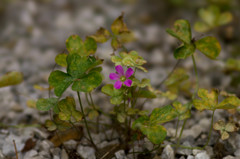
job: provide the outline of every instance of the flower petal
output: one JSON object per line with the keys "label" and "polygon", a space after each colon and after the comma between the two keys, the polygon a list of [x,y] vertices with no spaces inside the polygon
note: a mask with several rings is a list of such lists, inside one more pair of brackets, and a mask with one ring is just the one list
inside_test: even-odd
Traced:
{"label": "flower petal", "polygon": [[114,73],[110,73],[109,76],[110,79],[113,80],[119,80],[120,76],[118,74]]}
{"label": "flower petal", "polygon": [[122,82],[120,81],[116,81],[114,85],[114,86],[116,89],[120,89],[122,85]]}
{"label": "flower petal", "polygon": [[125,77],[128,78],[134,73],[133,69],[132,68],[128,68],[125,74]]}
{"label": "flower petal", "polygon": [[124,84],[128,87],[131,87],[132,83],[132,80],[128,79],[125,81],[124,80]]}
{"label": "flower petal", "polygon": [[125,75],[124,74],[124,70],[122,66],[121,65],[117,65],[115,68],[117,73],[121,76]]}

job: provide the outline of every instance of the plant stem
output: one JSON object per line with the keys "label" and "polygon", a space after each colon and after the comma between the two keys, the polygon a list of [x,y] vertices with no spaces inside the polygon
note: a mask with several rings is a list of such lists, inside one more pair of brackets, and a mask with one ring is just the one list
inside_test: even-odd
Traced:
{"label": "plant stem", "polygon": [[93,145],[96,150],[97,150],[97,148],[93,141],[93,140],[90,133],[88,125],[85,114],[84,113],[82,104],[80,94],[78,90],[77,92],[78,98],[81,110],[81,111],[83,115],[84,122],[87,130],[88,135],[92,145]]}
{"label": "plant stem", "polygon": [[178,60],[176,64],[174,66],[170,73],[160,82],[161,83],[157,85],[156,88],[160,88],[161,85],[172,75],[174,71],[180,63],[180,60]]}
{"label": "plant stem", "polygon": [[182,136],[183,130],[185,126],[187,119],[185,119],[182,126],[180,134],[178,138],[176,150],[177,152],[177,150],[180,145],[180,141]]}
{"label": "plant stem", "polygon": [[192,97],[192,99],[195,99],[197,93],[199,88],[199,81],[197,68],[196,63],[194,56],[193,54],[192,57],[192,58],[194,69],[196,81],[196,88],[194,93]]}
{"label": "plant stem", "polygon": [[179,119],[177,119],[177,122],[175,134],[175,139],[177,136],[178,129],[179,125]]}
{"label": "plant stem", "polygon": [[208,135],[208,139],[206,143],[203,147],[204,148],[208,145],[210,140],[213,127],[213,119],[215,111],[214,109],[212,114],[211,121],[211,125],[210,130]]}

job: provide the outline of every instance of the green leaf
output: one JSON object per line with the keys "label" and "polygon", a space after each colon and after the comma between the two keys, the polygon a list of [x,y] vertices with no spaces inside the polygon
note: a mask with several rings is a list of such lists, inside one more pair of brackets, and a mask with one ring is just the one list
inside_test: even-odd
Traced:
{"label": "green leaf", "polygon": [[116,64],[114,65],[119,65],[131,67],[135,67],[144,71],[144,72],[148,72],[147,71],[144,67],[141,66],[146,63],[146,59],[145,61],[141,56],[140,57],[136,51],[130,51],[129,53],[123,52],[121,52],[119,53],[120,57],[116,56],[112,56],[111,60]]}
{"label": "green leaf", "polygon": [[182,105],[180,102],[176,101],[174,102],[173,103],[173,107],[176,109],[178,118],[180,120],[184,120],[188,118],[190,118],[191,114],[191,110],[190,112],[191,107],[191,103],[189,103]]}
{"label": "green leaf", "polygon": [[66,129],[72,128],[72,126],[69,122],[61,120],[60,120],[58,115],[56,113],[53,117],[53,121],[55,125],[56,125],[58,130],[63,131],[68,130]]}
{"label": "green leaf", "polygon": [[58,102],[58,107],[60,111],[59,115],[59,119],[64,121],[68,121],[71,119],[71,115],[76,121],[80,121],[82,118],[82,114],[78,111],[76,110],[76,106],[75,101],[73,97],[66,97],[66,98],[61,100],[61,101]]}
{"label": "green leaf", "polygon": [[117,49],[122,47],[122,45],[119,40],[115,37],[113,37],[111,43],[112,48],[115,50],[117,50]]}
{"label": "green leaf", "polygon": [[177,113],[176,112],[172,107],[171,105],[166,105],[168,106],[164,106],[159,108],[155,108],[152,112],[150,116],[150,122],[153,123],[164,123],[172,120],[177,117]]}
{"label": "green leaf", "polygon": [[231,58],[227,60],[226,65],[226,69],[230,71],[240,71],[240,60],[236,59],[233,59]]}
{"label": "green leaf", "polygon": [[238,130],[238,128],[235,123],[229,122],[228,122],[225,127],[225,130],[228,132],[233,132]]}
{"label": "green leaf", "polygon": [[4,87],[7,86],[20,84],[23,80],[23,74],[20,72],[13,71],[13,72],[6,73],[6,74],[1,77],[0,78],[0,87]]}
{"label": "green leaf", "polygon": [[76,91],[85,92],[90,92],[97,87],[102,83],[102,77],[100,73],[98,72],[90,72],[90,73],[79,79],[77,79],[73,82],[72,89],[72,90]]}
{"label": "green leaf", "polygon": [[191,42],[192,35],[191,34],[191,28],[189,22],[186,20],[181,19],[176,21],[175,20],[174,27],[173,29],[167,29],[166,31],[171,35],[175,37],[181,41],[187,44],[190,44]]}
{"label": "green leaf", "polygon": [[223,25],[227,24],[231,22],[233,18],[232,14],[229,12],[225,12],[221,14],[218,19],[218,25]]}
{"label": "green leaf", "polygon": [[93,38],[89,37],[88,36],[84,42],[83,42],[81,38],[77,35],[72,35],[66,40],[66,44],[67,50],[68,50],[70,54],[75,54],[75,53],[80,55],[81,56],[87,56],[95,53],[97,48],[97,46],[96,42]]}
{"label": "green leaf", "polygon": [[234,109],[238,107],[239,105],[240,107],[240,99],[235,96],[231,96],[226,98],[217,106],[217,109]]}
{"label": "green leaf", "polygon": [[83,43],[81,38],[77,35],[72,35],[66,40],[66,44],[67,50],[68,50],[70,54],[77,53],[77,54],[81,52],[82,49],[83,51]]}
{"label": "green leaf", "polygon": [[155,144],[161,144],[163,142],[167,135],[167,131],[163,126],[159,125],[145,125],[147,126],[143,126],[140,128],[143,134],[147,136],[150,141]]}
{"label": "green leaf", "polygon": [[211,29],[207,24],[203,22],[197,21],[194,25],[194,29],[198,32],[206,32],[210,30]]}
{"label": "green leaf", "polygon": [[73,78],[67,74],[61,71],[57,70],[52,72],[51,73],[48,79],[49,84],[54,87],[54,92],[56,96],[60,97],[65,90],[72,84],[73,80]]}
{"label": "green leaf", "polygon": [[213,128],[216,130],[223,130],[225,127],[225,122],[221,120],[217,121],[219,122],[214,123]]}
{"label": "green leaf", "polygon": [[56,124],[52,121],[50,120],[46,120],[45,123],[45,125],[49,131],[53,131],[57,129],[57,128]]}
{"label": "green leaf", "polygon": [[132,128],[134,129],[138,129],[139,128],[140,129],[143,125],[147,125],[149,121],[149,117],[145,115],[143,116],[142,116],[135,120],[132,124]]}
{"label": "green leaf", "polygon": [[104,86],[103,86],[101,90],[102,92],[109,96],[111,96],[110,102],[115,105],[121,104],[121,103],[123,99],[123,93],[122,89],[115,89],[113,85],[112,84],[108,84]]}
{"label": "green leaf", "polygon": [[67,67],[67,60],[66,62],[67,54],[65,53],[60,53],[62,54],[58,54],[55,58],[55,62],[59,65],[63,67]]}
{"label": "green leaf", "polygon": [[156,96],[153,92],[146,90],[140,90],[133,95],[133,96],[137,98],[156,98]]}
{"label": "green leaf", "polygon": [[80,78],[84,76],[85,76],[86,72],[90,70],[96,66],[101,64],[102,62],[101,60],[97,60],[96,58],[91,56],[87,57],[86,56],[82,57],[80,55],[76,54],[69,54],[67,58],[67,62],[68,66],[67,69],[67,73],[71,75],[72,77],[76,78]]}
{"label": "green leaf", "polygon": [[220,11],[218,7],[216,6],[209,6],[209,7],[205,9],[206,8],[201,8],[198,13],[202,20],[207,24],[212,27],[217,23],[217,18],[219,17],[220,13]]}
{"label": "green leaf", "polygon": [[216,59],[218,56],[221,50],[221,48],[220,44],[216,38],[215,37],[207,36],[209,37],[205,37],[199,40],[198,40],[195,42],[196,48],[204,54],[211,59]]}
{"label": "green leaf", "polygon": [[115,20],[114,21],[111,26],[111,29],[114,34],[117,35],[124,33],[130,32],[129,31],[126,25],[123,21],[123,14],[120,16]]}
{"label": "green leaf", "polygon": [[174,51],[174,57],[177,59],[185,59],[190,56],[194,53],[196,48],[195,47],[193,44],[187,45],[189,44],[186,44],[178,48]]}
{"label": "green leaf", "polygon": [[36,104],[36,108],[41,111],[49,111],[50,109],[55,107],[55,112],[58,112],[57,106],[58,98],[50,98],[44,99],[46,98],[42,98],[38,100]]}
{"label": "green leaf", "polygon": [[108,40],[110,37],[110,32],[104,28],[100,27],[102,28],[99,28],[95,34],[91,36],[89,36],[95,40],[95,41],[99,43],[103,43],[107,41],[108,41]]}
{"label": "green leaf", "polygon": [[92,120],[99,116],[99,114],[97,110],[90,110],[90,112],[88,114],[89,119]]}

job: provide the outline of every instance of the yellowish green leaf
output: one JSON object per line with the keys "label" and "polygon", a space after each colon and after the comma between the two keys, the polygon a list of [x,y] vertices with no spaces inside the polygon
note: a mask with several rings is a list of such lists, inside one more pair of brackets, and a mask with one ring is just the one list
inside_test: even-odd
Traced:
{"label": "yellowish green leaf", "polygon": [[12,72],[6,73],[6,74],[0,77],[0,87],[4,87],[14,85],[20,84],[23,80],[23,74],[20,72],[14,71]]}

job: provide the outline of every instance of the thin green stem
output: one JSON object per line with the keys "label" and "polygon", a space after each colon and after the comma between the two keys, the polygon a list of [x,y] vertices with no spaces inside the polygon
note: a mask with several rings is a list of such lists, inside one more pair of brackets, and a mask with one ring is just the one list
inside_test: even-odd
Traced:
{"label": "thin green stem", "polygon": [[185,126],[187,119],[185,119],[182,126],[179,137],[178,138],[177,144],[178,146],[177,145],[176,152],[177,150],[180,145],[180,141],[182,136],[183,130]]}
{"label": "thin green stem", "polygon": [[81,111],[83,115],[84,122],[87,130],[88,135],[92,145],[93,145],[96,150],[97,150],[97,148],[93,141],[93,140],[90,133],[88,125],[85,114],[83,109],[83,105],[82,104],[80,94],[78,90],[77,92],[78,98],[81,110]]}
{"label": "thin green stem", "polygon": [[179,125],[179,119],[177,119],[177,122],[175,134],[175,138],[176,138],[178,133],[177,134]]}
{"label": "thin green stem", "polygon": [[211,136],[213,127],[213,119],[215,111],[214,109],[212,114],[211,121],[211,125],[210,130],[208,135],[208,139],[206,143],[203,147],[204,149],[207,145],[208,146]]}
{"label": "thin green stem", "polygon": [[199,88],[199,81],[197,67],[196,62],[193,54],[192,57],[192,58],[194,69],[196,81],[196,88],[194,93],[192,97],[192,99],[195,99],[197,93]]}
{"label": "thin green stem", "polygon": [[156,88],[160,88],[163,83],[172,75],[174,71],[180,63],[180,60],[178,60],[176,64],[174,66],[170,73],[156,86]]}
{"label": "thin green stem", "polygon": [[186,149],[192,149],[190,150],[197,149],[202,150],[204,148],[200,147],[193,147],[185,146],[181,145],[171,144],[172,147],[176,147]]}
{"label": "thin green stem", "polygon": [[85,92],[85,97],[87,102],[90,107],[91,105],[91,104],[88,98],[87,92],[86,94]]}

